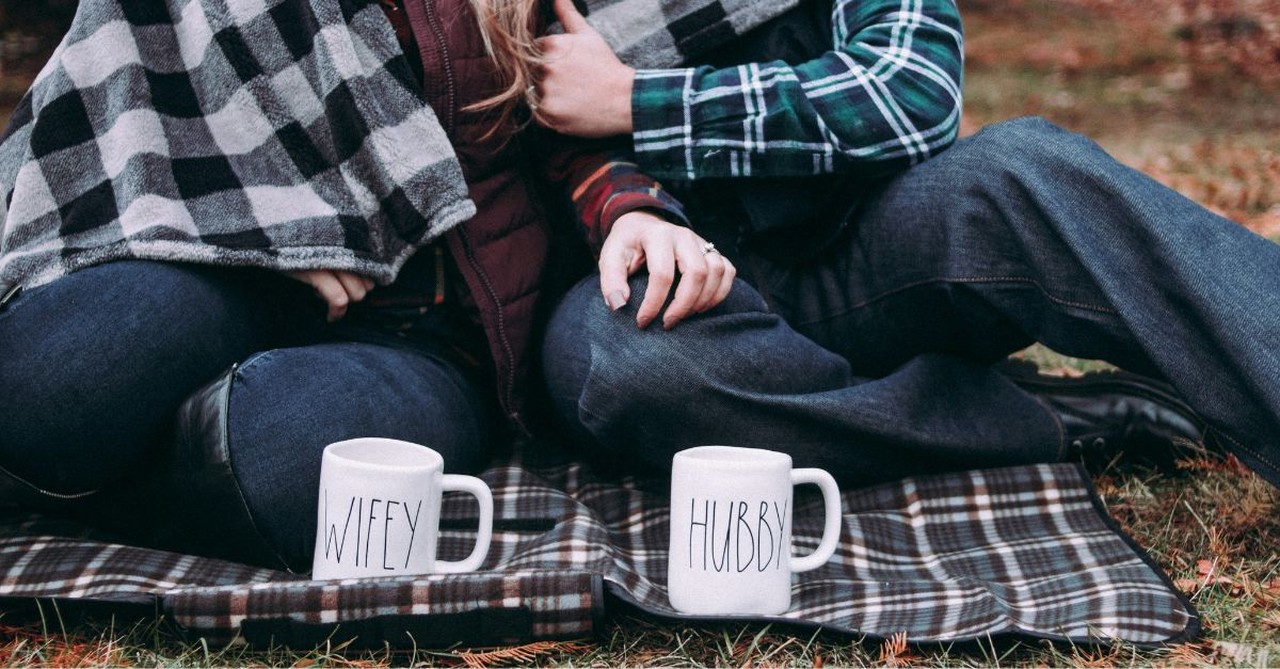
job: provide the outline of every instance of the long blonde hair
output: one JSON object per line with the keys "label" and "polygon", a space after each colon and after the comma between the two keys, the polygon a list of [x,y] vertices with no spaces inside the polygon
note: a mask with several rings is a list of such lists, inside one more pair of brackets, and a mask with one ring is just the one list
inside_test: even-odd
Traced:
{"label": "long blonde hair", "polygon": [[536,30],[542,26],[542,19],[536,15],[540,0],[469,0],[487,50],[494,63],[505,86],[499,93],[465,107],[469,111],[492,111],[495,117],[487,137],[514,122],[518,127],[528,120],[516,120],[517,111],[523,104],[536,118],[537,108],[534,68],[541,60],[542,54],[536,43]]}

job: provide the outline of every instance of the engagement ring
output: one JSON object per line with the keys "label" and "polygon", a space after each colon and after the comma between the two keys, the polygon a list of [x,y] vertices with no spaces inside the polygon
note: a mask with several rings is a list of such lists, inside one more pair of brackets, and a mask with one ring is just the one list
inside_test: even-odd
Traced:
{"label": "engagement ring", "polygon": [[710,242],[706,242],[703,246],[702,250],[702,254],[705,255],[712,253],[719,253],[714,244]]}

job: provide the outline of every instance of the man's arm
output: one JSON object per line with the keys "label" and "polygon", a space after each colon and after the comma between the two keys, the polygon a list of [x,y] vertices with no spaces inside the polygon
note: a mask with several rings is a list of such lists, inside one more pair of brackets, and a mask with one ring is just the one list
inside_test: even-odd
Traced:
{"label": "man's arm", "polygon": [[543,39],[547,57],[540,89],[543,115],[554,130],[579,135],[631,131],[640,166],[656,177],[693,178],[740,176],[794,176],[834,172],[889,173],[919,162],[951,144],[960,121],[963,38],[958,11],[953,0],[836,0],[833,9],[833,50],[795,67],[778,61],[719,68],[707,67],[634,71],[618,61],[567,0],[557,0],[556,9],[568,33]]}

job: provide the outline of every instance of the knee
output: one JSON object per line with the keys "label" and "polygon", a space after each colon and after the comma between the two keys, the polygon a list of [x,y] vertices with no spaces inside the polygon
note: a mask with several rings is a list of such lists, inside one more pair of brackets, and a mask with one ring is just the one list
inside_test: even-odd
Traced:
{"label": "knee", "polygon": [[1010,178],[1016,179],[1047,170],[1052,174],[1063,175],[1065,171],[1079,168],[1081,151],[1093,147],[1093,143],[1083,136],[1066,130],[1040,117],[1022,117],[987,126],[955,147],[962,158],[969,163],[968,173],[975,179],[989,182],[993,179]]}
{"label": "knee", "polygon": [[[489,411],[482,393],[460,372],[427,356],[365,344],[343,343],[266,351],[255,355],[243,362],[231,378],[223,416],[226,433],[225,446],[230,467],[249,516],[268,544],[290,564],[303,564],[309,555],[323,450],[328,444],[358,437],[386,437],[425,445],[442,454],[447,472],[475,472],[487,465],[490,454]],[[216,429],[219,421],[199,421]]]}
{"label": "knee", "polygon": [[192,309],[187,299],[200,286],[184,268],[163,263],[132,261],[95,266],[19,294],[0,315],[0,378],[21,392],[7,393],[5,410],[0,411],[0,458],[16,474],[61,494],[110,485],[146,468],[146,461],[166,436],[173,413],[183,397],[227,365],[241,352],[222,342],[212,350],[200,347],[191,332],[198,329],[209,342],[220,340],[222,328],[202,309]]}
{"label": "knee", "polygon": [[405,351],[390,352],[383,347],[352,342],[266,351],[253,355],[238,367],[233,379],[229,399],[228,428],[233,446],[246,450],[270,449],[271,453],[254,452],[255,459],[277,455],[290,457],[303,447],[318,466],[318,453],[329,443],[357,437],[380,436],[420,443],[442,453],[448,471],[475,471],[486,465],[489,436],[488,405],[479,389],[463,373],[435,359]]}
{"label": "knee", "polygon": [[631,280],[632,295],[627,307],[612,312],[605,306],[596,281],[583,284],[561,306],[551,324],[544,363],[554,408],[581,442],[611,444],[632,442],[635,435],[624,434],[633,428],[643,431],[653,429],[657,421],[665,421],[724,393],[724,389],[737,383],[772,387],[778,381],[759,377],[770,376],[764,368],[753,364],[775,353],[759,350],[778,340],[776,335],[787,326],[778,316],[769,312],[762,298],[748,285],[740,281],[722,304],[666,330],[656,322],[643,330],[636,325],[636,312],[647,285],[642,275]]}
{"label": "knee", "polygon": [[687,386],[682,382],[700,366],[693,362],[705,353],[703,343],[713,341],[742,320],[757,317],[773,318],[760,295],[740,279],[723,302],[705,313],[693,315],[669,331],[662,329],[660,317],[643,330],[637,326],[636,313],[646,294],[649,278],[641,273],[630,279],[631,295],[626,306],[616,311],[609,310],[601,295],[598,277],[592,277],[578,284],[559,305],[549,323],[543,350],[544,372],[555,396],[579,397],[588,386],[626,388],[627,392],[642,393],[657,387],[671,393],[670,385]]}
{"label": "knee", "polygon": [[1026,116],[1003,121],[986,126],[973,135],[970,139],[977,147],[993,150],[1000,153],[1011,153],[1016,149],[1025,151],[1044,144],[1047,138],[1070,135],[1069,131],[1065,130],[1042,117]]}

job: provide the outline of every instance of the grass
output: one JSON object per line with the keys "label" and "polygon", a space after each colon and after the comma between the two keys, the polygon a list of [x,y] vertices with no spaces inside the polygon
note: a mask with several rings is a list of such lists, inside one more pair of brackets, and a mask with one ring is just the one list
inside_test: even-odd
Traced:
{"label": "grass", "polygon": [[[595,639],[497,649],[438,648],[408,654],[321,646],[311,650],[216,648],[181,643],[163,627],[151,622],[120,627],[107,620],[64,626],[53,611],[34,621],[0,615],[0,666],[475,666],[504,664],[574,666],[1009,666],[1263,666],[1280,664],[1280,494],[1234,461],[1205,455],[1184,460],[1179,476],[1114,468],[1096,472],[1095,481],[1111,516],[1152,555],[1204,615],[1205,635],[1198,642],[1162,650],[1139,650],[1123,645],[1102,649],[1003,641],[952,646],[915,647],[908,638],[875,642],[752,625],[677,626],[623,614],[610,621]],[[964,4],[968,34],[965,132],[1014,115],[1039,114],[1094,138],[1117,157],[1261,234],[1280,239],[1280,84],[1250,78],[1198,57],[1176,36],[1186,29],[1168,9],[1174,0],[1139,3],[1140,13],[1104,0],[970,0]],[[1045,368],[1066,374],[1099,367],[1097,362],[1073,360],[1036,346],[1024,354]],[[0,101],[11,100],[22,83],[0,77]],[[0,104],[0,122],[9,113]]]}

